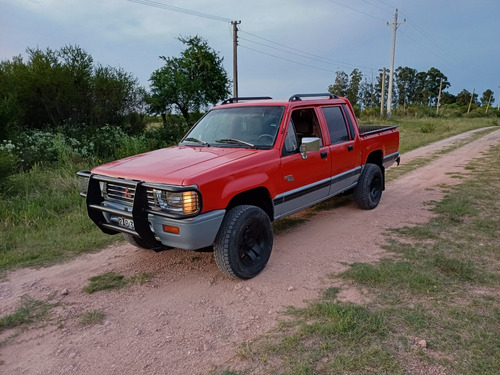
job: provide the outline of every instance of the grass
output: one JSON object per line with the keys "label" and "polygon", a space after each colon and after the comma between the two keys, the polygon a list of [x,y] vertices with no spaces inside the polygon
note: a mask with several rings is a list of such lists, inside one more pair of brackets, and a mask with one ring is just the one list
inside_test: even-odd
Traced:
{"label": "grass", "polygon": [[486,134],[490,133],[498,129],[495,128],[488,128],[479,131],[476,133],[466,138],[456,142],[451,145],[425,157],[417,158],[408,162],[404,162],[404,157],[401,165],[396,168],[392,168],[387,171],[386,178],[387,181],[391,181],[396,179],[403,175],[429,163],[436,159],[441,155],[451,152],[459,148],[480,138]]}
{"label": "grass", "polygon": [[108,272],[106,273],[89,278],[89,283],[84,289],[84,291],[90,294],[94,293],[98,291],[120,288],[128,284],[137,283],[144,283],[150,279],[150,275],[145,273],[127,278],[125,276],[118,274],[114,272]]}
{"label": "grass", "polygon": [[499,119],[483,118],[438,118],[429,118],[399,119],[392,121],[379,122],[386,125],[397,125],[399,129],[401,141],[400,146],[400,153],[404,153],[426,145],[446,138],[472,130],[482,128],[488,126],[500,126]]}
{"label": "grass", "polygon": [[[326,289],[321,299],[310,303],[304,308],[289,308],[288,317],[275,331],[240,347],[239,354],[247,367],[237,371],[227,368],[215,373],[248,374],[252,373],[299,374],[395,374],[417,373],[497,374],[500,364],[500,200],[496,199],[500,185],[500,145],[489,151],[483,158],[474,160],[467,168],[472,175],[462,179],[460,184],[446,189],[447,193],[442,201],[432,203],[436,216],[425,224],[388,231],[386,248],[393,255],[374,264],[356,263],[341,275],[331,275],[332,279],[341,280],[350,288],[360,288],[369,295],[369,301],[361,305],[338,301],[337,296],[341,290],[337,287]],[[425,339],[425,349],[417,344]]]}
{"label": "grass", "polygon": [[19,267],[47,265],[85,252],[94,251],[115,241],[117,237],[103,235],[88,218],[84,201],[79,195],[78,181],[74,173],[81,166],[75,165],[66,165],[56,169],[37,164],[30,172],[22,172],[10,177],[8,187],[0,192],[0,271]]}
{"label": "grass", "polygon": [[27,295],[26,295],[21,298],[21,306],[13,313],[0,318],[0,331],[21,326],[41,320],[47,316],[52,308],[56,306],[56,304],[50,304],[46,302],[33,299]]}
{"label": "grass", "polygon": [[84,313],[80,316],[79,323],[81,325],[93,325],[101,323],[105,318],[105,314],[103,312],[96,310],[92,310]]}

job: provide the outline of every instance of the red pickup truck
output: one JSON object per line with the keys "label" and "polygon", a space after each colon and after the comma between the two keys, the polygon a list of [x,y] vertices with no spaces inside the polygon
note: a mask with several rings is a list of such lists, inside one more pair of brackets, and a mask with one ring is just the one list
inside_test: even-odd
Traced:
{"label": "red pickup truck", "polygon": [[359,127],[349,100],[330,94],[297,94],[286,100],[277,101],[270,98],[232,98],[213,108],[191,128],[177,146],[157,150],[115,161],[78,174],[82,179],[89,216],[102,231],[109,234],[122,233],[129,242],[136,246],[159,251],[170,248],[193,249],[213,248],[216,264],[227,275],[243,279],[252,278],[264,269],[272,252],[273,238],[272,221],[294,213],[338,194],[352,191],[357,205],[364,209],[373,209],[379,204],[384,186],[384,170],[395,162],[399,163],[399,131],[395,126],[379,126]]}

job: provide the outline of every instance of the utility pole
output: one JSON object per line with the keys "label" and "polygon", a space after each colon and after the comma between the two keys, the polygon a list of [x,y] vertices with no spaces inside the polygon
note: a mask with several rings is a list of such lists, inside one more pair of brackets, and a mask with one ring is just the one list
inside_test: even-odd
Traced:
{"label": "utility pole", "polygon": [[232,21],[231,23],[233,27],[233,95],[236,99],[238,96],[238,80],[237,59],[238,36],[237,34],[238,30],[238,25],[241,24],[241,21]]}
{"label": "utility pole", "polygon": [[474,87],[471,97],[470,102],[469,104],[467,113],[469,113],[471,109],[472,102],[475,94],[475,89]]}
{"label": "utility pole", "polygon": [[382,76],[381,99],[381,102],[380,115],[383,120],[384,117],[384,108],[385,90],[385,81],[386,69],[384,66]]}
{"label": "utility pole", "polygon": [[437,103],[436,114],[437,116],[439,113],[440,100],[441,98],[442,88],[443,78],[441,78],[440,81],[440,85],[438,97]]}
{"label": "utility pole", "polygon": [[[392,97],[393,80],[394,66],[395,53],[396,37],[396,33],[397,29],[402,23],[398,24],[397,21],[398,15],[398,11],[396,8],[394,19],[394,23],[392,24],[387,23],[388,26],[392,26],[393,30],[393,41],[392,48],[391,65],[389,79],[388,95],[387,106],[387,116],[390,120],[391,115]],[[403,23],[406,21],[405,19]]]}
{"label": "utility pole", "polygon": [[[500,95],[499,97],[497,106],[497,110],[500,110]],[[499,87],[500,89],[500,86],[498,86]]]}
{"label": "utility pole", "polygon": [[492,93],[490,93],[490,96],[488,101],[487,106],[485,113],[486,115],[488,112],[488,111],[492,97]]}

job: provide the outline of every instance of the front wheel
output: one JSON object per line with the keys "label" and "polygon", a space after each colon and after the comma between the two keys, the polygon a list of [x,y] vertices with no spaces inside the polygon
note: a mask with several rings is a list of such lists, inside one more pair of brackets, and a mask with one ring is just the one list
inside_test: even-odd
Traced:
{"label": "front wheel", "polygon": [[250,279],[260,273],[265,267],[270,257],[273,245],[273,233],[270,219],[266,213],[259,207],[248,205],[241,205],[233,208],[227,212],[222,223],[215,241],[214,248],[214,255],[216,263],[222,272],[231,277],[243,279]]}
{"label": "front wheel", "polygon": [[379,204],[382,194],[384,181],[383,180],[383,174],[379,166],[375,164],[367,163],[364,168],[357,185],[354,189],[354,198],[358,206],[363,209],[374,209]]}
{"label": "front wheel", "polygon": [[124,238],[132,245],[139,248],[146,249],[150,250],[153,247],[148,246],[142,238],[139,238],[127,233],[122,233]]}
{"label": "front wheel", "polygon": [[160,252],[166,250],[172,249],[171,247],[159,244],[158,246],[149,246],[142,238],[136,237],[130,234],[126,233],[122,233],[124,238],[132,245],[139,248],[143,249],[152,250],[156,252]]}

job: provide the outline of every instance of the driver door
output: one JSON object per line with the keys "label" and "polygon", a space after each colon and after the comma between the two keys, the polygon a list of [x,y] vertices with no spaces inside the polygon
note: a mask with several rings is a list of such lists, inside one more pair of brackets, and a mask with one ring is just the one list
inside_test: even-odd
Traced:
{"label": "driver door", "polygon": [[[275,198],[275,217],[285,216],[303,209],[322,200],[328,195],[330,187],[330,175],[331,169],[330,150],[328,146],[323,146],[324,142],[320,125],[315,108],[301,108],[293,111],[288,124],[285,141],[282,149],[281,164],[281,194]],[[305,159],[300,151],[301,142],[304,137],[316,137],[320,139],[320,149],[316,151],[308,151]]]}

